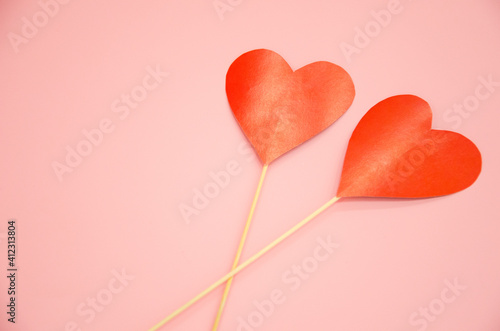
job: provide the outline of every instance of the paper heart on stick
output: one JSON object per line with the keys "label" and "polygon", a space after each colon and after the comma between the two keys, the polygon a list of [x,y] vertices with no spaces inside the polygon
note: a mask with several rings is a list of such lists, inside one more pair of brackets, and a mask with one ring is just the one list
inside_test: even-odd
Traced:
{"label": "paper heart on stick", "polygon": [[299,69],[294,72],[283,58],[272,50],[258,49],[243,54],[234,61],[228,70],[226,78],[226,91],[229,103],[237,121],[264,164],[268,164],[280,156],[319,133],[335,122],[351,105],[355,94],[354,85],[350,76],[345,70],[336,65],[326,61],[314,62]]}
{"label": "paper heart on stick", "polygon": [[418,198],[440,196],[457,192],[471,186],[480,174],[482,164],[480,151],[469,139],[455,132],[435,130],[431,130],[432,116],[431,109],[427,102],[413,95],[400,95],[385,99],[370,109],[357,125],[349,141],[337,197],[385,197]]}
{"label": "paper heart on stick", "polygon": [[349,141],[338,191],[336,196],[331,199],[258,252],[242,263],[235,263],[231,271],[157,324],[149,331],[154,331],[185,310],[219,286],[233,277],[307,224],[343,197],[383,197],[416,198],[431,197],[454,193],[464,189],[473,184],[481,170],[481,154],[472,142],[458,133],[431,129],[432,113],[428,104],[422,99],[412,95],[400,95],[383,100],[368,111],[358,124]]}

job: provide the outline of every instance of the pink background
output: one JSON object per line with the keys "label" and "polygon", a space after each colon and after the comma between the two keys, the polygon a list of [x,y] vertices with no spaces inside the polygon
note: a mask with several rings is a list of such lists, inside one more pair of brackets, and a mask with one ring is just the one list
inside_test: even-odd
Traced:
{"label": "pink background", "polygon": [[[322,59],[343,66],[353,77],[357,94],[351,109],[329,129],[271,164],[242,259],[247,258],[335,195],[348,138],[359,120],[374,103],[392,95],[411,93],[426,99],[434,110],[434,128],[458,131],[476,143],[483,155],[483,172],[473,187],[452,196],[421,200],[359,199],[341,201],[304,229],[243,272],[235,280],[219,330],[238,330],[238,319],[255,318],[253,330],[392,330],[500,331],[500,214],[498,209],[500,86],[458,125],[445,117],[446,110],[472,96],[482,76],[500,82],[500,3],[494,0],[428,1],[401,0],[401,11],[349,62],[340,49],[341,42],[354,45],[355,30],[374,20],[370,12],[387,8],[387,1],[265,0],[237,1],[220,19],[211,0],[173,1],[72,1],[59,7],[59,11],[16,53],[7,36],[10,32],[20,34],[24,17],[30,19],[41,10],[37,1],[1,0],[0,5],[0,117],[0,172],[1,330],[70,331],[72,321],[82,330],[146,330],[229,271],[262,166],[242,144],[245,140],[230,111],[224,89],[226,69],[241,53],[257,48],[269,48],[281,54],[294,69]],[[59,182],[51,163],[64,161],[67,145],[73,148],[85,138],[81,131],[94,129],[107,117],[115,127],[71,173],[65,173]],[[223,170],[234,159],[241,171],[187,224],[178,208],[183,204],[192,205],[193,191],[213,182],[209,174]],[[7,323],[6,231],[8,218],[18,219],[17,324]],[[167,330],[210,330],[222,292],[222,287],[167,325]],[[112,109],[113,102],[143,82],[148,65],[170,73],[123,121]],[[330,237],[340,245],[295,291],[282,280],[283,274],[312,256],[318,238]],[[134,276],[90,322],[77,308],[93,297],[105,295],[115,269]],[[276,289],[287,298],[260,322],[253,301],[266,301]],[[440,312],[424,328],[410,323],[411,314],[431,305]],[[466,288],[451,302],[440,305],[441,292],[455,279]]]}

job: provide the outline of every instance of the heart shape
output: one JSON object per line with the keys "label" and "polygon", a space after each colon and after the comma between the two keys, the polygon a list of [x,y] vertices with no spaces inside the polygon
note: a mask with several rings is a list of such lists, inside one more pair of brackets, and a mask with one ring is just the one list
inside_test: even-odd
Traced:
{"label": "heart shape", "polygon": [[301,68],[294,72],[284,59],[272,50],[258,49],[243,54],[233,62],[228,70],[226,78],[226,91],[229,103],[234,115],[243,131],[264,164],[268,164],[280,156],[316,135],[335,122],[351,105],[355,95],[354,86],[351,78],[345,70],[334,64],[323,61],[312,63]]}
{"label": "heart shape", "polygon": [[413,95],[399,95],[383,100],[370,109],[361,120],[355,129],[349,141],[337,197],[386,197],[419,198],[445,195],[457,192],[472,185],[481,171],[481,154],[473,142],[458,133],[431,129],[432,119],[432,111],[427,102]]}

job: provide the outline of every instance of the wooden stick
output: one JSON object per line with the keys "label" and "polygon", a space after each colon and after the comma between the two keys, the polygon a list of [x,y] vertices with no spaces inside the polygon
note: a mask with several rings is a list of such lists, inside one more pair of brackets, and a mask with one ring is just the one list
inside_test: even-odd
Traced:
{"label": "wooden stick", "polygon": [[[235,269],[238,265],[250,226],[260,193],[266,173],[269,164],[265,164],[262,169],[262,171],[255,194],[253,200],[249,214],[247,218],[244,230],[242,235],[240,241],[232,267],[231,271]],[[230,289],[232,283],[233,277],[230,277],[227,282],[219,307],[217,315],[213,326],[212,331],[216,331],[218,327],[224,308]]]}
{"label": "wooden stick", "polygon": [[341,197],[334,197],[310,215],[301,221],[271,243],[227,274],[182,306],[151,328],[149,331],[155,331],[162,327],[165,324],[177,316],[185,310],[208,294],[220,285],[227,281],[229,278],[233,277],[241,271],[284,240],[293,234],[329,207],[338,201]]}

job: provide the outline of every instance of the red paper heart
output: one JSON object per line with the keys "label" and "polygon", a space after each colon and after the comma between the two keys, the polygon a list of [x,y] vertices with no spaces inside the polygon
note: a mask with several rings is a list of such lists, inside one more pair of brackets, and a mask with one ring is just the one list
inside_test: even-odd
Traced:
{"label": "red paper heart", "polygon": [[237,58],[229,68],[226,78],[226,92],[230,106],[240,126],[251,143],[264,164],[268,164],[280,156],[319,133],[335,122],[351,106],[355,93],[353,83],[348,73],[339,66],[325,61],[313,63],[303,67],[294,72],[283,58],[275,52],[263,49],[249,51]]}
{"label": "red paper heart", "polygon": [[469,187],[477,178],[481,170],[481,155],[474,143],[458,133],[447,131],[431,130],[432,113],[429,105],[423,99],[410,95],[399,95],[383,100],[368,111],[358,124],[351,137],[346,154],[341,180],[337,194],[338,197],[362,196],[367,197],[393,197],[416,198],[439,196],[454,193]]}

